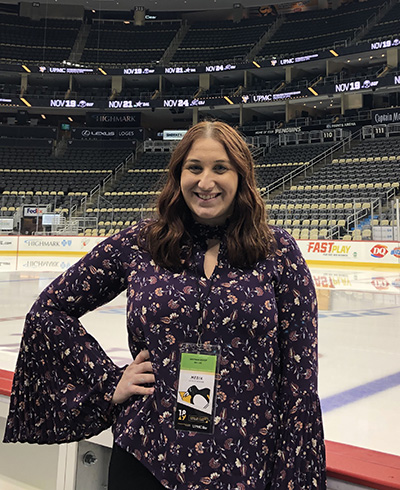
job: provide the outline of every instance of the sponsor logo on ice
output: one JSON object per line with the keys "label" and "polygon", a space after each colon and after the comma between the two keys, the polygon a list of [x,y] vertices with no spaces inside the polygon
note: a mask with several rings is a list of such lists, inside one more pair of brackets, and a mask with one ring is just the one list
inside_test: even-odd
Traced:
{"label": "sponsor logo on ice", "polygon": [[388,289],[390,285],[386,278],[384,277],[374,277],[371,282],[374,287],[378,290],[386,290]]}

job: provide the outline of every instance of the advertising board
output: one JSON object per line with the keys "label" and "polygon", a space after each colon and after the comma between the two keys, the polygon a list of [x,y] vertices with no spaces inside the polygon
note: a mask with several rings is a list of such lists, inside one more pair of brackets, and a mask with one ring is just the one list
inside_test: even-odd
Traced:
{"label": "advertising board", "polygon": [[30,237],[20,236],[18,244],[20,255],[49,255],[53,254],[60,255],[68,255],[81,256],[91,250],[96,244],[101,242],[105,237],[89,237],[67,236],[28,236]]}
{"label": "advertising board", "polygon": [[[106,237],[58,236],[0,236],[0,260],[6,259],[9,263],[8,257],[16,256],[18,269],[51,270],[64,270],[99,243]],[[307,262],[311,265],[315,264],[320,265],[347,265],[352,267],[363,266],[370,266],[372,270],[381,267],[400,267],[400,243],[396,241],[344,241],[322,240],[298,240],[298,244]],[[11,267],[10,263],[3,266]]]}
{"label": "advertising board", "polygon": [[400,265],[400,245],[398,242],[355,241],[313,240],[299,240],[298,244],[306,260],[312,262],[328,262],[347,263],[356,266],[358,265],[371,264],[371,266],[390,265]]}
{"label": "advertising board", "polygon": [[16,254],[18,247],[18,236],[11,236],[5,235],[1,236],[0,234],[0,255],[11,255]]}

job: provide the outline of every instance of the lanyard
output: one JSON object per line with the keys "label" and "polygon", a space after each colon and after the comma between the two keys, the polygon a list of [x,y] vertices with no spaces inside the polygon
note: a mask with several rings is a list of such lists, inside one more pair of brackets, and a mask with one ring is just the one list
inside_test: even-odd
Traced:
{"label": "lanyard", "polygon": [[[196,266],[195,272],[196,270],[197,289],[199,300],[199,314],[197,322],[197,333],[198,337],[197,342],[197,346],[200,347],[201,345],[201,338],[203,334],[204,330],[204,320],[205,306],[210,294],[213,285],[215,268],[218,266],[218,260],[213,272],[208,280],[209,282],[206,291],[202,295],[201,288],[201,281],[203,276],[204,268],[205,255],[204,253],[203,267],[203,271],[200,270],[200,266]],[[204,277],[207,279],[204,272]]]}
{"label": "lanyard", "polygon": [[199,297],[199,314],[197,324],[197,335],[198,333],[197,346],[200,347],[201,345],[201,338],[203,334],[204,330],[204,326],[203,322],[204,320],[205,306],[210,294],[213,283],[213,274],[209,280],[209,284],[207,289],[203,295],[201,293],[200,284],[201,278],[198,278],[197,284]]}

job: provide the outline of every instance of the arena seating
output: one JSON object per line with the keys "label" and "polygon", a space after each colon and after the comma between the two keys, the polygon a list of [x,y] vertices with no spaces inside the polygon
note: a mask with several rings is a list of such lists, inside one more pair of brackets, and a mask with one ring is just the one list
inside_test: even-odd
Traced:
{"label": "arena seating", "polygon": [[378,7],[383,2],[374,1],[358,3],[352,3],[341,6],[335,10],[326,10],[303,12],[288,14],[285,21],[264,47],[258,55],[264,57],[274,55],[292,55],[296,53],[315,51],[332,47],[346,42],[354,37],[354,32],[365,24],[367,20],[376,12]]}
{"label": "arena seating", "polygon": [[332,145],[332,143],[327,143],[323,144],[301,145],[274,148],[272,152],[266,154],[263,158],[258,160],[256,164],[258,186],[264,191],[268,185],[280,179],[280,178],[294,170],[293,167],[303,165],[311,160],[319,154],[322,153]]}
{"label": "arena seating", "polygon": [[382,39],[387,39],[393,36],[400,36],[400,4],[396,3],[390,11],[378,22],[372,28],[363,38],[372,41]]}
{"label": "arena seating", "polygon": [[[371,217],[371,200],[381,197],[383,201],[389,189],[399,190],[400,138],[386,138],[378,140],[363,140],[339,158],[335,158],[320,169],[276,196],[267,205],[272,224],[285,227],[298,238],[326,238],[332,226],[341,231],[342,236],[352,232],[347,220],[356,212],[359,220]],[[70,148],[60,160],[48,155],[38,159],[38,165],[47,169],[25,172],[28,168],[21,158],[19,171],[11,171],[16,155],[8,160],[3,157],[3,167],[8,166],[2,198],[2,206],[15,207],[21,200],[38,199],[57,197],[68,209],[69,200],[87,196],[88,192],[102,177],[102,173],[112,170],[113,165],[106,169],[111,153],[115,158],[115,164],[124,159],[128,150],[114,150],[109,154],[104,150]],[[169,157],[169,152],[150,152],[142,153],[131,169],[127,171],[93,202],[88,201],[80,213],[98,220],[98,227],[85,230],[86,235],[109,235],[153,213],[158,192],[165,175],[165,170]],[[332,143],[284,146],[276,148],[256,162],[256,176],[261,191],[265,190],[268,185],[324,152]],[[354,229],[350,238],[369,238],[372,222],[365,229]],[[69,166],[69,170],[50,171],[55,164]],[[75,189],[75,193],[68,191],[67,184]],[[368,157],[354,156],[362,154],[376,155]],[[41,185],[35,184],[41,178]],[[75,165],[81,167],[77,172]]]}
{"label": "arena seating", "polygon": [[[381,0],[370,0],[366,2],[356,2],[340,6],[337,10],[325,9],[287,14],[283,23],[259,51],[252,54],[252,58],[259,58],[328,49],[341,44],[355,43],[355,33],[369,22],[363,40],[370,40],[399,35],[400,7],[396,3],[376,25],[371,20],[382,4]],[[168,21],[136,26],[131,22],[116,21],[106,22],[97,20],[91,25],[86,24],[89,33],[79,62],[115,66],[123,64],[153,64],[160,61],[175,38],[181,26],[181,21]],[[228,20],[222,21],[194,22],[188,29],[181,42],[172,48],[172,63],[206,63],[235,62],[244,60],[260,39],[276,21],[277,17],[269,16],[264,18],[243,19],[238,23]],[[83,25],[81,21],[49,19],[36,21],[10,14],[0,14],[0,59],[17,62],[34,62],[38,63],[68,60],[79,32]]]}
{"label": "arena seating", "polygon": [[110,25],[103,23],[98,23],[92,27],[84,50],[80,61],[90,63],[101,63],[105,66],[110,65],[141,63],[154,63],[160,60],[160,59],[178,31],[180,24],[176,22],[157,24],[147,24],[144,26],[136,26],[131,23],[126,24],[122,22]]}
{"label": "arena seating", "polygon": [[105,206],[101,208],[95,207],[91,207],[86,210],[88,217],[96,217],[99,221],[98,229],[94,229],[86,230],[85,234],[110,234],[115,232],[122,227],[134,223],[143,217],[149,216],[153,212],[160,184],[166,175],[164,170],[168,162],[169,153],[146,152],[142,154],[134,166],[118,181],[102,195],[101,204]]}
{"label": "arena seating", "polygon": [[22,169],[31,170],[34,164],[34,169],[47,171],[52,170],[62,170],[71,171],[75,170],[98,171],[105,173],[112,172],[115,167],[126,157],[129,152],[126,148],[117,149],[104,147],[98,148],[77,148],[73,146],[67,146],[65,152],[60,156],[54,156],[51,148],[34,148],[30,147],[28,152],[27,148],[9,147],[2,141],[2,147],[0,147],[0,167],[4,169]]}
{"label": "arena seating", "polygon": [[244,59],[246,55],[273,23],[274,18],[267,18],[265,19],[253,19],[243,20],[239,23],[234,23],[231,21],[226,21],[201,23],[199,22],[192,24],[181,45],[179,46],[172,59],[173,62],[218,62],[229,59],[234,60]]}
{"label": "arena seating", "polygon": [[63,98],[67,92],[69,87],[67,79],[63,84],[59,81],[54,85],[41,85],[39,80],[31,81],[23,95],[25,96],[30,95],[33,99],[43,97]]}
{"label": "arena seating", "polygon": [[[90,218],[97,215],[105,234],[113,233],[117,227],[115,222],[127,222],[131,220],[136,221],[142,217],[151,214],[154,208],[154,204],[158,191],[165,176],[164,170],[168,161],[169,153],[145,152],[130,170],[112,187],[104,195],[108,208],[87,210]],[[331,144],[320,144],[318,145],[305,145],[293,147],[283,147],[275,150],[261,161],[256,164],[257,179],[261,188],[261,182],[267,185],[293,169],[293,165],[300,164],[311,159],[328,148]],[[271,160],[284,163],[267,164],[262,162]],[[290,159],[294,156],[301,158],[298,162]]]}
{"label": "arena seating", "polygon": [[[344,153],[274,197],[267,205],[272,224],[287,227],[297,238],[315,237],[327,237],[332,226],[353,238],[369,238],[371,226],[377,222],[368,221],[362,224],[362,220],[371,218],[371,202],[379,197],[383,203],[388,192],[392,190],[399,191],[400,159],[400,138],[363,139]],[[3,146],[0,150],[0,181],[1,215],[10,216],[23,204],[51,204],[53,208],[68,214],[71,205],[75,205],[120,164],[132,150],[108,148],[77,148],[68,145],[66,151],[61,157],[54,157],[51,148],[23,148]],[[170,152],[145,152],[128,171],[101,194],[100,202],[86,202],[86,217],[96,217],[100,226],[87,230],[85,234],[109,234],[153,212],[158,191],[165,176],[165,170]],[[330,147],[333,143],[278,146],[256,161],[256,174],[259,187],[262,192],[271,184],[300,166],[310,161]],[[379,224],[384,219],[390,223],[392,216],[381,214]],[[355,212],[358,220],[353,224]]]}
{"label": "arena seating", "polygon": [[12,61],[28,61],[42,63],[45,61],[59,61],[68,59],[81,25],[81,21],[52,19],[43,19],[39,21],[34,21],[24,17],[19,17],[14,15],[0,14],[0,59]]}
{"label": "arena seating", "polygon": [[50,205],[53,211],[58,210],[68,214],[71,206],[79,204],[81,199],[89,194],[91,190],[113,172],[114,168],[123,161],[131,151],[126,149],[109,149],[105,148],[91,149],[68,147],[63,155],[59,157],[54,156],[51,148],[24,148],[1,146],[0,151],[0,194],[1,212],[3,216],[11,216],[19,206],[33,204]]}
{"label": "arena seating", "polygon": [[11,84],[7,83],[1,83],[0,86],[0,94],[2,97],[7,96],[11,96],[11,97],[15,96],[19,97],[21,92],[21,88],[20,85]]}
{"label": "arena seating", "polygon": [[400,179],[400,138],[392,138],[364,140],[343,154],[341,158],[335,158],[329,163],[296,185],[278,195],[267,205],[273,223],[288,228],[298,238],[306,238],[310,236],[324,238],[328,235],[329,228],[336,227],[335,232],[354,239],[370,239],[372,222],[371,217],[371,207],[378,198],[384,208],[387,203],[388,193],[399,193]]}

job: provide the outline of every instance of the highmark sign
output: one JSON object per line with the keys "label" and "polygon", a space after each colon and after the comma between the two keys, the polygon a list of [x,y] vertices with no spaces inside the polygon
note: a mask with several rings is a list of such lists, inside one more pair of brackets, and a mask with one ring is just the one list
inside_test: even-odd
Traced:
{"label": "highmark sign", "polygon": [[18,242],[18,251],[25,253],[42,255],[44,253],[49,254],[65,254],[80,255],[91,250],[96,244],[101,242],[105,237],[83,237],[71,236],[67,237],[55,236],[36,236],[28,238],[21,236]]}

